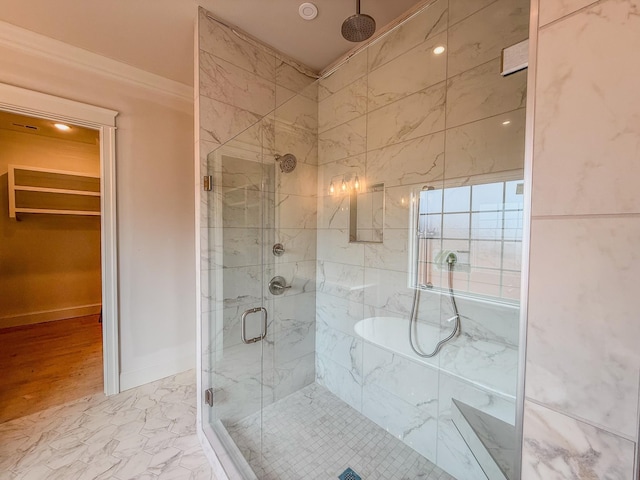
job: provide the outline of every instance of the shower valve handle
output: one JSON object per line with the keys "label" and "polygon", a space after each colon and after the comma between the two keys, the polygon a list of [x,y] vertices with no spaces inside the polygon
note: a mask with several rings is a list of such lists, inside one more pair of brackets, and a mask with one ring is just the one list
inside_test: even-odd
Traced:
{"label": "shower valve handle", "polygon": [[268,285],[269,290],[271,294],[276,295],[282,295],[286,289],[290,289],[292,285],[286,285],[286,280],[281,276],[276,276],[271,279]]}
{"label": "shower valve handle", "polygon": [[272,248],[272,252],[274,256],[281,256],[285,253],[285,249],[283,245],[284,244],[279,243],[275,243]]}

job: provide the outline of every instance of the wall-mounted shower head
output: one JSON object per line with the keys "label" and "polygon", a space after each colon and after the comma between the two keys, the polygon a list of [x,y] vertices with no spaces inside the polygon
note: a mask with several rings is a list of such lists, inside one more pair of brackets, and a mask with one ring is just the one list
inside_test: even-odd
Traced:
{"label": "wall-mounted shower head", "polygon": [[296,167],[297,163],[297,158],[292,154],[288,153],[284,155],[275,155],[275,161],[279,163],[281,171],[284,173],[289,173],[293,171]]}
{"label": "wall-mounted shower head", "polygon": [[361,42],[371,37],[375,33],[376,27],[376,22],[371,16],[360,13],[360,0],[356,0],[356,14],[351,16],[344,21],[342,25],[342,34],[345,39],[352,42]]}

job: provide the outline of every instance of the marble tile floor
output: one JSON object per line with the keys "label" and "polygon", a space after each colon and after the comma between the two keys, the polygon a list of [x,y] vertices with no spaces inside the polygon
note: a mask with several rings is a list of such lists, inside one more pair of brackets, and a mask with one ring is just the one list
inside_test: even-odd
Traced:
{"label": "marble tile floor", "polygon": [[99,394],[88,396],[72,402],[0,424],[0,480],[41,480],[155,479],[216,480],[204,455],[196,435],[196,412],[195,371],[189,371],[109,397]]}
{"label": "marble tile floor", "polygon": [[[317,384],[312,384],[263,409],[262,415],[258,412],[226,428],[259,478],[263,480],[290,480],[304,478],[319,480],[336,479],[347,467],[351,467],[365,480],[455,480],[451,476],[335,396],[325,388]],[[261,437],[264,462],[260,458],[260,441]],[[262,420],[262,432],[260,436],[260,424]]]}

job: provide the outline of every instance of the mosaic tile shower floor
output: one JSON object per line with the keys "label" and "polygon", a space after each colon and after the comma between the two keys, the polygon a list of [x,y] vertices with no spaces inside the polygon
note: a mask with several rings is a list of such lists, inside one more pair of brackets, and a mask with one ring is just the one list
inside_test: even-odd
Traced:
{"label": "mosaic tile shower floor", "polygon": [[[0,480],[76,480],[129,479],[152,480],[178,479],[191,480],[216,480],[195,434],[195,373],[190,371],[109,397],[94,395],[32,415],[0,424]],[[284,480],[304,478],[315,480],[331,480],[350,467],[366,480],[455,480],[446,473],[340,400],[323,387],[313,384],[264,409],[263,453],[269,468],[259,471],[258,438],[259,414],[250,416],[229,428],[229,432],[262,480]]]}
{"label": "mosaic tile shower floor", "polygon": [[322,386],[313,384],[263,409],[262,416],[263,427],[262,448],[266,467],[260,472],[259,438],[260,413],[254,414],[227,428],[229,433],[254,470],[262,480],[290,480],[303,478],[318,480],[333,480],[350,467],[365,480],[451,480],[455,479],[335,396]]}

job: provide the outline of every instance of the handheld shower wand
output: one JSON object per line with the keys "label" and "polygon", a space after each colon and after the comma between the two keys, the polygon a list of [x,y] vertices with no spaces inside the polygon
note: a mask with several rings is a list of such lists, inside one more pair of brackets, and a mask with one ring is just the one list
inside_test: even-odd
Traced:
{"label": "handheld shower wand", "polygon": [[[418,274],[418,263],[420,259],[420,242],[416,241],[416,270],[415,287],[409,325],[409,339],[411,348],[416,354],[422,358],[431,358],[438,354],[442,346],[461,333],[461,326],[460,317],[453,289],[453,274],[457,258],[456,254],[452,252],[447,255],[446,260],[448,272],[448,286],[449,296],[454,314],[448,321],[455,320],[455,324],[451,333],[445,338],[437,343],[433,351],[429,353],[425,353],[415,344],[413,336],[414,325],[416,325],[418,309],[422,287],[419,283]],[[417,216],[419,217],[420,213],[420,208],[421,196],[418,194]],[[416,232],[418,239],[420,238],[420,232],[417,227]],[[426,187],[421,190],[433,190],[433,187]]]}

